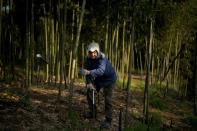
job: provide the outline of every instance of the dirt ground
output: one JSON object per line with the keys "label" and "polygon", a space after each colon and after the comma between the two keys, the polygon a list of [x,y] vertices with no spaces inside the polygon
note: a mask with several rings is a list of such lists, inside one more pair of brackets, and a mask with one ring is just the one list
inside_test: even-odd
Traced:
{"label": "dirt ground", "polygon": [[[31,130],[36,131],[47,130],[65,130],[69,129],[69,126],[74,130],[81,130],[88,131],[91,129],[98,129],[101,122],[104,118],[104,99],[102,95],[102,90],[99,94],[99,102],[97,98],[98,112],[97,119],[85,119],[82,115],[88,110],[86,98],[85,92],[86,93],[85,85],[83,83],[79,83],[75,84],[73,91],[74,92],[72,102],[69,101],[69,88],[65,89],[64,87],[61,87],[61,96],[60,100],[57,100],[58,96],[58,90],[57,85],[47,85],[43,87],[39,86],[31,86],[29,90],[29,102],[25,102],[25,90],[20,83],[14,82],[13,83],[7,84],[0,83],[0,130],[18,131],[26,131]],[[117,131],[119,127],[119,116],[120,110],[124,110],[122,113],[124,117],[125,106],[126,107],[125,101],[126,97],[126,91],[116,87],[113,94],[113,112],[112,131]],[[181,122],[183,118],[181,114],[185,110],[179,110],[172,104],[172,108],[171,112],[160,112],[163,117],[165,121],[163,126],[170,126],[170,122],[174,122],[173,123],[174,128],[183,130],[188,126]],[[139,114],[139,119],[142,115],[143,105],[143,94],[138,92],[132,92],[129,94],[131,97],[128,108],[129,112]],[[73,122],[68,120],[68,110],[76,112],[75,113],[73,120],[77,122],[73,124]],[[156,109],[151,109],[152,112]],[[121,119],[123,124],[123,117],[122,119]],[[77,129],[79,125],[80,129]],[[72,128],[71,126],[76,126]]]}

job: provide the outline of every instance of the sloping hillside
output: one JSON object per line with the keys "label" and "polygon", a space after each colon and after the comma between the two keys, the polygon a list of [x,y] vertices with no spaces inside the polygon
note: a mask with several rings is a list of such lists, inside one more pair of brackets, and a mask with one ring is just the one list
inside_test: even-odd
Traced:
{"label": "sloping hillside", "polygon": [[[43,87],[38,86],[34,86],[30,87],[29,94],[30,97],[29,102],[25,101],[24,97],[24,87],[21,87],[20,83],[14,82],[10,84],[0,84],[0,130],[68,130],[98,130],[100,123],[104,118],[104,99],[102,95],[102,90],[99,94],[98,109],[97,119],[84,119],[83,114],[87,109],[87,103],[85,93],[86,93],[85,84],[78,82],[74,87],[74,93],[73,98],[72,105],[70,106],[69,97],[69,89],[65,89],[62,87],[62,96],[59,102],[57,101],[58,91],[57,85],[46,85]],[[155,95],[150,95],[150,128],[156,130],[166,129],[179,130],[185,130],[191,128],[185,121],[186,116],[189,116],[192,112],[192,104],[186,101],[184,102],[179,101],[168,96],[165,99],[159,96],[158,93],[151,93]],[[130,96],[128,108],[128,130],[132,129],[135,130],[142,129],[142,130],[148,127],[142,123],[143,101],[143,93],[139,87],[142,86],[139,79],[133,79],[132,89],[129,95]],[[125,119],[125,106],[126,108],[125,100],[127,95],[125,90],[116,87],[114,90],[113,99],[113,109],[114,115],[112,125],[112,130],[118,130],[119,126],[119,115],[121,109],[122,111],[122,127],[124,127]],[[68,109],[71,107],[73,109]]]}

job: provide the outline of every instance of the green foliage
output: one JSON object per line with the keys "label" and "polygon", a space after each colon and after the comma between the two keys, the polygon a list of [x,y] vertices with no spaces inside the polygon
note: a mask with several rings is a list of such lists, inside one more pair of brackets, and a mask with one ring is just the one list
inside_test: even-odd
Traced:
{"label": "green foliage", "polygon": [[27,106],[30,104],[30,96],[28,95],[24,95],[26,96],[21,97],[20,101],[22,105]]}
{"label": "green foliage", "polygon": [[[133,110],[131,114],[131,115],[134,119],[138,119],[142,118],[142,113],[137,110]],[[133,102],[134,104],[134,101],[132,101]],[[136,103],[137,102],[135,102],[135,103]]]}
{"label": "green foliage", "polygon": [[5,78],[0,79],[0,82],[8,84],[12,82],[13,80],[11,79],[13,79],[11,75],[12,74],[7,74],[5,77]]}
{"label": "green foliage", "polygon": [[121,88],[122,90],[123,88],[123,81],[121,80],[117,80],[116,83],[117,87]]}
{"label": "green foliage", "polygon": [[139,121],[136,121],[133,125],[132,127],[127,127],[129,128],[124,129],[124,131],[146,131],[147,129],[147,125]]}
{"label": "green foliage", "polygon": [[150,105],[155,108],[157,109],[164,110],[166,108],[165,103],[161,98],[157,97],[154,97],[150,98]]}
{"label": "green foliage", "polygon": [[146,130],[156,131],[160,130],[160,128],[162,124],[163,120],[162,121],[162,117],[159,112],[151,112],[149,115],[149,123],[148,125],[143,122],[142,117],[142,116],[139,117],[138,115],[136,118],[136,116],[138,113],[137,114],[133,112],[132,111],[132,115],[131,113],[133,119],[131,120],[129,125],[126,126],[128,127],[123,130],[126,131],[148,131]]}
{"label": "green foliage", "polygon": [[158,84],[154,84],[150,86],[149,89],[149,95],[153,97],[156,96],[160,95],[159,94],[159,85]]}
{"label": "green foliage", "polygon": [[151,112],[150,115],[151,117],[150,121],[150,125],[155,126],[159,126],[160,127],[162,123],[163,122],[162,117],[159,112]]}
{"label": "green foliage", "polygon": [[98,129],[93,127],[92,126],[90,123],[81,122],[83,121],[81,120],[79,115],[76,111],[72,110],[67,113],[67,117],[65,125],[65,129],[63,130],[67,131],[78,130],[83,130],[87,129],[93,131],[98,131]]}
{"label": "green foliage", "polygon": [[65,130],[69,129],[67,130],[72,129],[76,127],[78,128],[82,128],[81,125],[82,125],[79,120],[79,114],[78,116],[77,112],[73,111],[69,111],[67,114],[67,119],[66,126],[67,128]]}
{"label": "green foliage", "polygon": [[135,121],[132,126],[131,126],[123,130],[126,131],[147,131],[149,127],[149,130],[151,131],[158,131],[160,127],[157,125],[151,125],[148,127],[149,126],[139,121]]}
{"label": "green foliage", "polygon": [[[140,80],[132,79],[131,82],[131,86],[129,88],[132,90],[142,92],[144,89],[144,80]],[[116,83],[117,86],[123,89],[124,89],[125,87],[126,89],[127,83],[127,82],[126,80],[124,84],[124,88],[123,88],[123,80],[117,80]]]}
{"label": "green foliage", "polygon": [[149,98],[150,102],[150,105],[155,108],[158,109],[162,110],[166,108],[165,104],[166,106],[166,104],[164,100],[163,101],[159,95],[159,90],[155,84],[153,87],[152,85],[149,89],[149,93],[150,99]]}
{"label": "green foliage", "polygon": [[192,128],[197,129],[197,116],[189,115],[191,116],[187,116],[185,119],[185,122],[191,126]]}

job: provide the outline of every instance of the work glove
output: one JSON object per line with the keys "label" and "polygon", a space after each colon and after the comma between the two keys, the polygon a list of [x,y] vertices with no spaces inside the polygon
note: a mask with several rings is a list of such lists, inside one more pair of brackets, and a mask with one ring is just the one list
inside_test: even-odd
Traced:
{"label": "work glove", "polygon": [[87,89],[90,89],[95,90],[95,89],[92,83],[90,83],[86,85]]}
{"label": "work glove", "polygon": [[90,71],[86,69],[81,69],[81,74],[85,76],[90,74]]}

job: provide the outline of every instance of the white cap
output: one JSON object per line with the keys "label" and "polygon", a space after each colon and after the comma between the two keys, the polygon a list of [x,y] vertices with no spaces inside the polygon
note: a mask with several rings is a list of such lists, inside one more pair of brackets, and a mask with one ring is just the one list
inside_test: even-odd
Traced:
{"label": "white cap", "polygon": [[90,50],[92,52],[97,51],[99,55],[100,53],[100,51],[99,44],[95,42],[93,42],[89,44],[87,49],[89,53]]}

